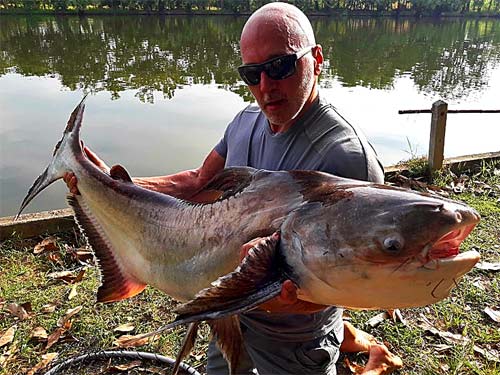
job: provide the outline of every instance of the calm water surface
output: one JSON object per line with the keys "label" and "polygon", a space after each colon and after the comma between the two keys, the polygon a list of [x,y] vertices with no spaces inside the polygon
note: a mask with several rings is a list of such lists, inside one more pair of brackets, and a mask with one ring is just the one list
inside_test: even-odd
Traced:
{"label": "calm water surface", "polygon": [[[247,105],[252,98],[236,73],[236,68],[240,63],[238,45],[239,35],[245,19],[238,17],[91,17],[87,18],[2,16],[0,20],[0,217],[15,213],[27,189],[49,161],[55,143],[59,140],[68,116],[85,92],[91,92],[87,102],[82,138],[111,165],[121,163],[135,176],[166,174],[198,166],[222,135],[227,124],[238,111]],[[398,109],[428,109],[437,98],[447,101],[452,109],[500,109],[500,20],[450,20],[336,19],[321,18],[313,20],[318,42],[324,47],[325,67],[320,83],[322,95],[331,100],[345,117],[363,129],[386,166],[427,152],[430,115],[397,115]],[[445,157],[500,150],[500,115],[449,115]],[[64,207],[65,185],[57,182],[28,207],[28,212]]]}

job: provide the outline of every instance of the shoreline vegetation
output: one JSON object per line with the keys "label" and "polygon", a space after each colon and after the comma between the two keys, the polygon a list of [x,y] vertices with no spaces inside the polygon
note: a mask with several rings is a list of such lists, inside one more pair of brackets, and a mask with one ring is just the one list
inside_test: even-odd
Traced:
{"label": "shoreline vegetation", "polygon": [[[164,16],[181,15],[204,15],[247,16],[262,5],[272,1],[266,0],[0,0],[0,15],[17,14],[25,14],[90,15],[160,15]],[[392,17],[500,17],[500,0],[291,0],[287,2],[294,4],[310,16],[322,16],[337,17],[341,16]]]}

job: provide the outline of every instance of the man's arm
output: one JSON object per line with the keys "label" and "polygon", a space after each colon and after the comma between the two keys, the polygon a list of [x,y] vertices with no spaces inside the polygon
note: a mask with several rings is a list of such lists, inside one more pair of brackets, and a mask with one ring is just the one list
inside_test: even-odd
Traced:
{"label": "man's arm", "polygon": [[197,195],[203,187],[208,182],[219,172],[224,168],[225,160],[213,149],[205,159],[200,167],[196,169],[189,170],[166,176],[150,177],[137,177],[132,179],[134,183],[144,188],[171,195],[183,199],[190,199],[196,196],[197,200],[204,200]]}
{"label": "man's arm", "polygon": [[[176,174],[165,176],[133,178],[134,183],[144,188],[171,195],[183,199],[191,199],[194,197],[196,201],[205,201],[203,194],[198,194],[205,184],[224,168],[225,160],[213,149],[205,159],[200,167],[196,169],[180,172]],[[104,171],[109,171],[109,167],[94,153],[85,146],[84,152],[91,161]],[[77,181],[76,176],[72,173],[66,173],[63,177],[71,193],[78,194]]]}

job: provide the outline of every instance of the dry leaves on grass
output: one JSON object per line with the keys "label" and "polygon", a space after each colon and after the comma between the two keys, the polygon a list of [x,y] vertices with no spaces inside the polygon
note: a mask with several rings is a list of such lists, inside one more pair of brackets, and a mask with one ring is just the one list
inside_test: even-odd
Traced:
{"label": "dry leaves on grass", "polygon": [[28,311],[32,313],[31,307],[31,303],[18,304],[16,303],[7,303],[5,307],[7,311],[8,311],[17,318],[22,321],[28,319],[29,315]]}
{"label": "dry leaves on grass", "polygon": [[[424,315],[420,314],[421,324],[420,322],[419,327],[432,334],[442,338],[446,341],[451,344],[456,344],[463,345],[471,343],[472,340],[462,335],[444,331],[439,330],[433,326],[430,322]],[[498,355],[487,350],[483,348],[478,345],[473,345],[473,349],[475,352],[480,354],[490,361],[500,362]]]}
{"label": "dry leaves on grass", "polygon": [[82,281],[83,277],[85,273],[85,268],[82,268],[77,274],[73,271],[69,271],[67,270],[63,271],[53,272],[47,275],[47,277],[52,278],[50,279],[60,280],[68,284],[74,284],[79,282]]}
{"label": "dry leaves on grass", "polygon": [[349,369],[352,374],[360,374],[363,372],[364,368],[364,367],[353,362],[349,361],[349,360],[346,356],[344,359],[344,365]]}
{"label": "dry leaves on grass", "polygon": [[48,337],[48,333],[47,332],[43,327],[39,326],[33,329],[30,334],[30,338],[38,342],[47,341]]}
{"label": "dry leaves on grass", "polygon": [[145,334],[141,334],[137,335],[123,335],[117,338],[113,343],[113,345],[118,347],[120,348],[124,348],[137,347],[145,345],[151,341],[155,340],[156,336],[143,337],[144,335]]}
{"label": "dry leaves on grass", "polygon": [[492,309],[493,308],[486,307],[484,310],[485,313],[493,320],[498,323],[500,323],[500,311]]}
{"label": "dry leaves on grass", "polygon": [[57,323],[57,327],[47,338],[47,344],[44,350],[47,350],[60,340],[61,337],[71,328],[72,324],[71,318],[78,313],[79,313],[83,306],[79,306],[72,309],[67,310],[64,316],[60,317]]}
{"label": "dry leaves on grass", "polygon": [[123,364],[117,365],[112,365],[107,367],[106,371],[109,372],[127,372],[132,369],[139,367],[142,365],[142,361],[138,360],[136,360],[131,362]]}
{"label": "dry leaves on grass", "polygon": [[0,336],[0,347],[4,346],[12,342],[14,338],[15,333],[17,329],[17,328],[16,324],[8,329],[1,335]]}
{"label": "dry leaves on grass", "polygon": [[120,325],[113,330],[116,332],[123,333],[127,333],[132,332],[135,328],[135,326],[131,323],[127,323]]}
{"label": "dry leaves on grass", "polygon": [[500,262],[493,263],[491,262],[480,262],[475,265],[475,268],[488,271],[500,271]]}
{"label": "dry leaves on grass", "polygon": [[58,356],[58,353],[47,353],[43,355],[42,354],[42,359],[40,362],[27,372],[27,375],[33,375],[39,371],[40,370],[44,368]]}
{"label": "dry leaves on grass", "polygon": [[36,245],[35,244],[34,251],[33,249],[34,254],[40,254],[44,252],[54,251],[58,251],[57,241],[56,238],[51,236],[46,238]]}

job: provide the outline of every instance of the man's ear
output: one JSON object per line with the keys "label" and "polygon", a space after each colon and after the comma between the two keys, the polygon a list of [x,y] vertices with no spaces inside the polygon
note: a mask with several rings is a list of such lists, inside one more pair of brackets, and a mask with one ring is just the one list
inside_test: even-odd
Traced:
{"label": "man's ear", "polygon": [[315,58],[314,70],[314,74],[318,77],[322,70],[323,61],[322,46],[318,44],[313,48],[312,53],[314,60]]}

